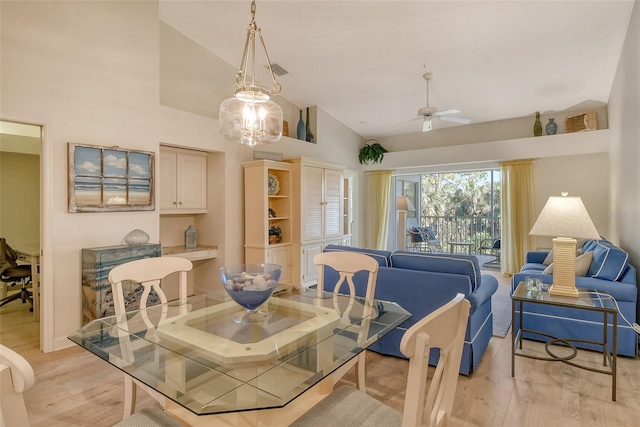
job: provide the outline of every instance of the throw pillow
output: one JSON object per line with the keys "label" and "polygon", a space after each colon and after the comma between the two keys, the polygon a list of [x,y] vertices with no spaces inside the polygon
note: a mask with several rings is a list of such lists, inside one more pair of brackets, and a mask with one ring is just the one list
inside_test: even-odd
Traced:
{"label": "throw pillow", "polygon": [[553,262],[553,250],[551,250],[546,257],[542,263],[543,264],[548,266],[552,264]]}
{"label": "throw pillow", "polygon": [[[586,276],[592,261],[593,257],[593,252],[589,252],[579,255],[575,260],[575,277],[584,277]],[[553,262],[543,271],[543,274],[553,274]]]}
{"label": "throw pillow", "polygon": [[426,236],[428,240],[435,240],[436,238],[436,236],[434,231],[431,226],[427,226],[427,227],[422,228],[422,231]]}
{"label": "throw pillow", "polygon": [[593,251],[594,256],[593,261],[588,273],[590,277],[598,278],[607,280],[616,281],[621,277],[628,267],[628,254],[624,251],[605,240],[601,240],[597,244]]}
{"label": "throw pillow", "polygon": [[410,230],[412,241],[416,243],[424,242],[424,236],[420,228],[416,227],[412,227],[412,229]]}

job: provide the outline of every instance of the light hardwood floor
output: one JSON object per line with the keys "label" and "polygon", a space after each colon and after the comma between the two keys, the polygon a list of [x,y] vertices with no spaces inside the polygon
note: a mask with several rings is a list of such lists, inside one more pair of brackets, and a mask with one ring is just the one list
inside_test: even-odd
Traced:
{"label": "light hardwood floor", "polygon": [[[468,377],[460,376],[450,426],[546,426],[637,426],[640,413],[640,359],[619,357],[618,374],[617,402],[611,402],[611,377],[579,369],[556,362],[552,363],[523,358],[516,358],[516,378],[510,376],[510,334],[505,338],[493,337],[476,373]],[[38,327],[26,305],[10,304],[0,310],[0,341],[22,354],[33,366],[36,376],[36,385],[24,395],[32,427],[83,426],[99,427],[112,425],[121,419],[123,386],[121,372],[104,361],[76,346],[62,351],[45,354],[38,351]],[[396,409],[402,410],[408,365],[407,360],[367,353],[367,385],[369,394]],[[593,352],[581,352],[580,359],[598,364],[601,360],[601,354]],[[138,394],[138,408],[158,405],[142,392]],[[341,382],[355,385],[355,378],[349,374]],[[527,341],[526,344],[542,349],[542,345]],[[503,277],[500,282],[508,283]]]}

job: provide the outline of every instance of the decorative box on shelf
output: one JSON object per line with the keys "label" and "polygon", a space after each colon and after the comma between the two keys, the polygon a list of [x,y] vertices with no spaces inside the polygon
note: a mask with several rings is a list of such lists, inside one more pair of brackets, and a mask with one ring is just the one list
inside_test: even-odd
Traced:
{"label": "decorative box on shelf", "polygon": [[565,120],[565,130],[567,133],[587,131],[593,130],[597,130],[597,117],[595,111],[588,111],[576,115],[568,116]]}
{"label": "decorative box on shelf", "polygon": [[[105,247],[87,248],[82,249],[82,325],[86,324],[92,320],[115,314],[111,286],[108,276],[111,270],[116,266],[131,261],[145,258],[161,256],[161,244],[144,244],[137,246],[130,246],[126,245]],[[142,287],[139,283],[128,282],[122,284],[125,291],[125,309],[129,310],[139,308],[139,301],[142,294]],[[154,291],[149,297],[149,304],[153,304],[157,298]]]}

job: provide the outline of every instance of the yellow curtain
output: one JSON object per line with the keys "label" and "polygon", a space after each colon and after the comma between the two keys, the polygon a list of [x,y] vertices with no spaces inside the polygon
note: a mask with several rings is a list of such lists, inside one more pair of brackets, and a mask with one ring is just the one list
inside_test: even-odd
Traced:
{"label": "yellow curtain", "polygon": [[500,162],[502,184],[501,195],[501,270],[503,275],[511,275],[519,271],[524,264],[526,253],[533,249],[533,237],[528,234],[534,224],[533,199],[533,177],[532,168],[533,160],[519,160],[519,161]]}
{"label": "yellow curtain", "polygon": [[368,244],[371,248],[378,249],[387,249],[389,216],[390,207],[391,191],[392,171],[375,171],[369,172],[369,180],[368,203],[367,216],[368,220],[367,239]]}

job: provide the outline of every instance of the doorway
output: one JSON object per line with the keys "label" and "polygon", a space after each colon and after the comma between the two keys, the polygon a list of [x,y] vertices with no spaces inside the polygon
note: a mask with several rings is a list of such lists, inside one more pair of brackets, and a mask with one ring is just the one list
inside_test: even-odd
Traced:
{"label": "doorway", "polygon": [[[41,173],[42,126],[18,122],[2,120],[0,124],[0,234],[18,253],[19,261],[30,263],[33,257],[35,271],[39,268],[41,225],[40,209],[41,203],[40,179]],[[40,312],[37,295],[34,304],[18,299],[10,302],[0,308],[0,334],[3,344],[13,347],[22,346],[40,348]],[[20,291],[20,284],[2,283],[1,296]],[[36,292],[33,285],[30,292]]]}

